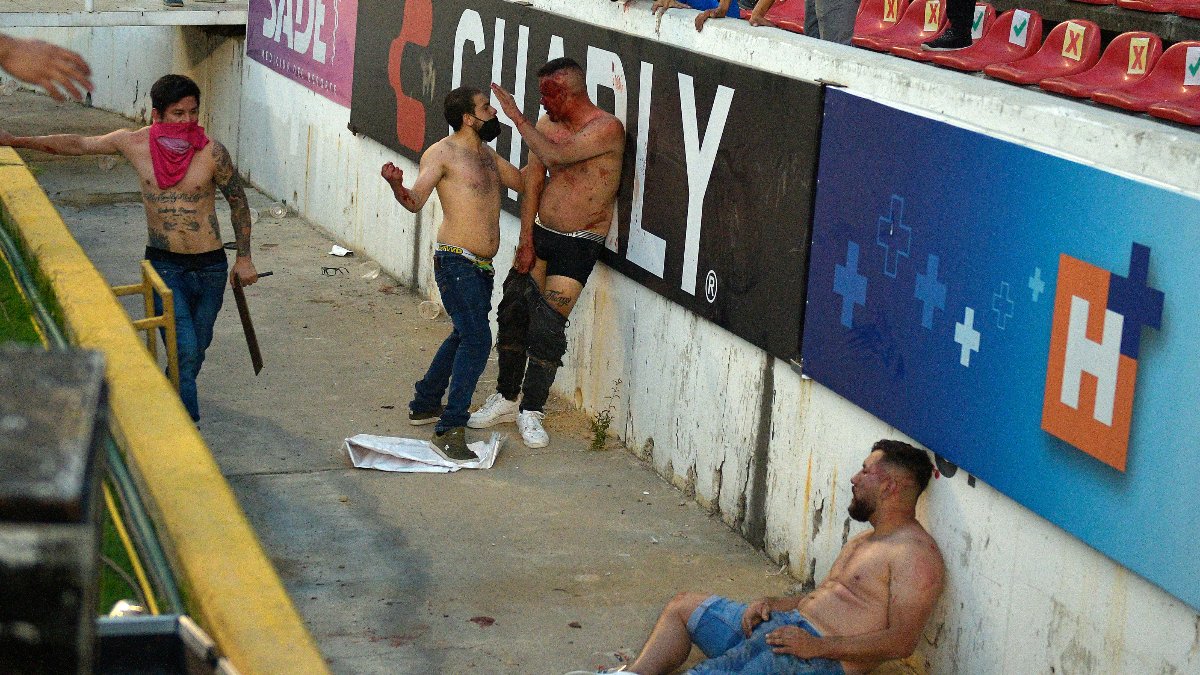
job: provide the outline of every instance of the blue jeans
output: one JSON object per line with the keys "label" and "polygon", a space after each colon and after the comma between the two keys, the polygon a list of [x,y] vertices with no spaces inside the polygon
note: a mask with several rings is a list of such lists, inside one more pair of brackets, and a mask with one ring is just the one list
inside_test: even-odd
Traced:
{"label": "blue jeans", "polygon": [[492,337],[488,317],[495,273],[482,269],[462,255],[438,250],[434,255],[435,277],[444,307],[453,322],[453,330],[439,348],[423,379],[415,384],[415,396],[410,405],[412,412],[428,412],[438,409],[448,386],[449,390],[446,406],[435,428],[438,434],[455,427],[465,427],[470,416],[468,409],[478,381],[485,367],[491,347]]}
{"label": "blue jeans", "polygon": [[844,675],[840,662],[827,659],[803,659],[790,655],[773,653],[773,647],[766,643],[766,635],[776,629],[785,626],[797,626],[817,637],[819,633],[798,611],[772,612],[770,620],[759,624],[748,639],[744,636],[740,623],[748,605],[712,595],[696,609],[689,619],[687,627],[694,643],[710,658],[688,671],[689,675]]}
{"label": "blue jeans", "polygon": [[[212,254],[193,256],[170,254],[170,259],[150,259],[151,264],[172,291],[174,303],[179,373],[179,395],[191,418],[197,422],[200,418],[196,380],[213,337],[213,326],[223,303],[225,287],[228,282],[228,266],[224,252],[219,250],[219,256]],[[162,312],[162,302],[156,293],[154,303],[157,314]]]}

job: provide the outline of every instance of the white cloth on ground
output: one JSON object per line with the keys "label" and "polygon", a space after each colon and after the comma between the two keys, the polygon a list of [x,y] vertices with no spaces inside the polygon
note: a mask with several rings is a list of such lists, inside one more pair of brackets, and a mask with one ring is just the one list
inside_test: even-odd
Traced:
{"label": "white cloth on ground", "polygon": [[344,440],[344,447],[355,467],[359,468],[398,472],[433,473],[451,473],[463,468],[476,469],[490,468],[498,455],[503,438],[499,432],[493,432],[488,442],[477,441],[467,445],[478,456],[478,460],[458,462],[443,457],[428,440],[359,434]]}

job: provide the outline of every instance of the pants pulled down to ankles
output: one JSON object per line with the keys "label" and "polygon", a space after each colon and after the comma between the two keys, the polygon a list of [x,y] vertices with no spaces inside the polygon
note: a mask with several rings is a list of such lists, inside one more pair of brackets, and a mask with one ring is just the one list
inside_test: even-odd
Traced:
{"label": "pants pulled down to ankles", "polygon": [[510,401],[521,395],[521,410],[542,411],[548,397],[550,388],[567,347],[565,332],[568,320],[547,303],[531,276],[511,270],[503,283],[503,296],[497,311],[498,324],[497,347],[499,359],[498,392]]}
{"label": "pants pulled down to ankles", "polygon": [[416,383],[414,398],[409,408],[416,413],[437,410],[448,387],[449,391],[445,408],[435,428],[440,433],[452,428],[465,426],[470,416],[468,409],[478,381],[486,365],[492,338],[488,317],[495,275],[482,269],[465,256],[439,250],[434,256],[435,275],[444,308],[453,322],[453,330],[438,349],[423,379]]}
{"label": "pants pulled down to ankles", "polygon": [[748,639],[744,635],[741,624],[747,605],[714,595],[705,600],[692,614],[687,623],[687,629],[693,641],[709,658],[688,671],[688,675],[845,675],[839,662],[827,659],[801,659],[791,655],[773,653],[773,647],[766,642],[766,635],[782,626],[796,626],[819,638],[819,633],[798,611],[772,612],[770,620],[759,624]]}

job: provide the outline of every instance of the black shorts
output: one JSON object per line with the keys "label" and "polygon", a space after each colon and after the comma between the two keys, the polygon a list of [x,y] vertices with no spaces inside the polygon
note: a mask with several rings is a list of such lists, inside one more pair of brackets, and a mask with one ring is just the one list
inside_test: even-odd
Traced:
{"label": "black shorts", "polygon": [[534,250],[537,257],[547,262],[546,276],[564,276],[577,280],[581,285],[585,284],[604,247],[603,239],[593,232],[565,234],[551,230],[536,223],[533,229]]}

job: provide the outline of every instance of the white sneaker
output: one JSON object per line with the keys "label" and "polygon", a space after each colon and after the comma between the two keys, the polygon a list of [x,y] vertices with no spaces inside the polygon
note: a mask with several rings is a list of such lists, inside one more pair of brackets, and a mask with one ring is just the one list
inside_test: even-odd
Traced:
{"label": "white sneaker", "polygon": [[486,428],[502,422],[509,422],[517,420],[519,411],[518,402],[506,400],[503,395],[497,392],[491,395],[477,411],[471,414],[467,426],[471,428]]}
{"label": "white sneaker", "polygon": [[520,411],[517,421],[517,425],[525,445],[530,448],[541,448],[547,446],[549,442],[549,438],[540,421],[545,417],[544,412],[534,411]]}

